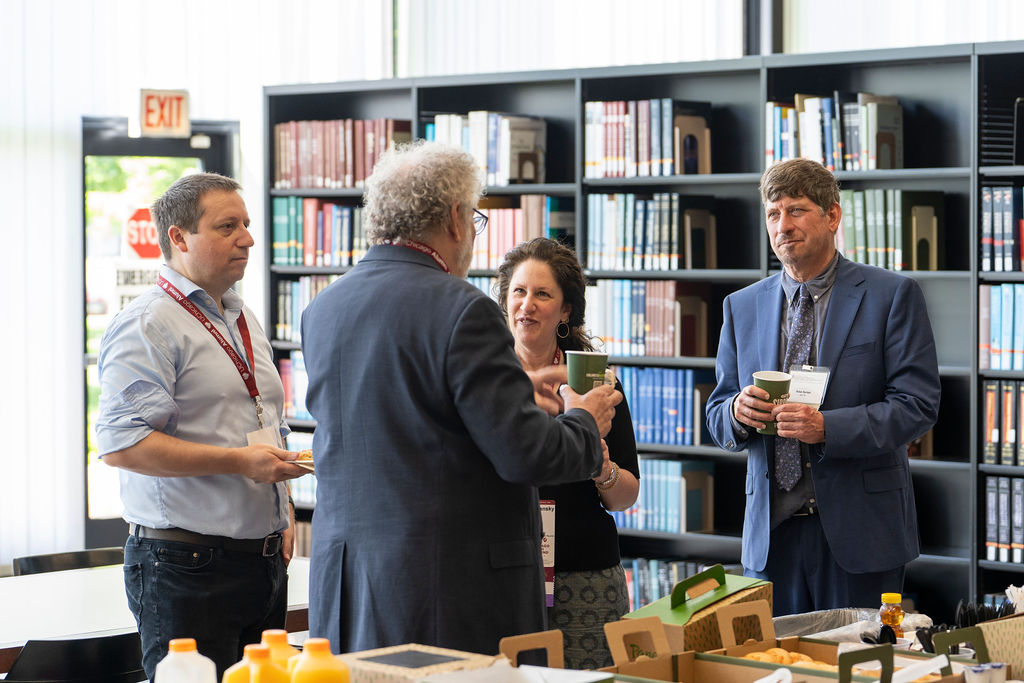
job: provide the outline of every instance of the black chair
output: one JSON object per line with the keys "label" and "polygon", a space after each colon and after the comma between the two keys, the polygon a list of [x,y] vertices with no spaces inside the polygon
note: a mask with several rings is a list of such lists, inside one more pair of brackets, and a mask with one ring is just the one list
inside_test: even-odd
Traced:
{"label": "black chair", "polygon": [[115,635],[63,640],[29,640],[13,663],[3,683],[137,683],[148,679],[142,666],[141,641],[138,632]]}
{"label": "black chair", "polygon": [[73,569],[122,564],[124,560],[124,551],[122,547],[106,547],[76,551],[39,555],[27,556],[13,559],[12,569],[15,576]]}

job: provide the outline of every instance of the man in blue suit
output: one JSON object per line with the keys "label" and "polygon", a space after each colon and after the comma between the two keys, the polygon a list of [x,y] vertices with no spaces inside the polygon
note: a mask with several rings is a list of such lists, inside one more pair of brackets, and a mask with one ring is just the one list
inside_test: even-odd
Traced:
{"label": "man in blue suit", "polygon": [[[905,564],[919,555],[918,527],[906,445],[932,428],[939,409],[940,385],[934,341],[921,289],[915,281],[894,272],[848,261],[836,251],[834,237],[841,220],[838,185],[833,175],[816,161],[797,159],[774,165],[764,173],[760,186],[770,243],[785,270],[728,296],[724,302],[724,320],[716,362],[717,385],[707,405],[707,419],[714,441],[724,450],[748,452],[742,558],[745,574],[773,581],[775,615],[833,608],[874,606],[883,591],[902,591]],[[773,406],[766,391],[752,385],[752,373],[762,370],[789,370],[793,364],[813,366],[830,374],[820,406],[795,403]],[[774,418],[779,437],[756,432]]]}

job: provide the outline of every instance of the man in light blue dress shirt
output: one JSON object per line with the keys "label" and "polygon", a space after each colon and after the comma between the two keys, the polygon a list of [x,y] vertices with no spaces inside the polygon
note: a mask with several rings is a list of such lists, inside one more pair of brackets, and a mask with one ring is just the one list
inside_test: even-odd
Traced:
{"label": "man in light blue dress shirt", "polygon": [[112,322],[102,340],[99,358],[101,392],[96,434],[101,458],[119,469],[124,515],[132,530],[125,547],[125,589],[142,638],[144,668],[151,679],[172,638],[194,637],[201,652],[216,661],[219,675],[241,657],[244,644],[259,641],[262,629],[283,628],[287,609],[286,568],[293,549],[293,514],[285,481],[306,473],[283,447],[283,390],[269,343],[254,314],[230,288],[242,277],[253,241],[247,211],[235,180],[206,172],[180,178],[151,208],[165,262],[158,284],[130,303]]}

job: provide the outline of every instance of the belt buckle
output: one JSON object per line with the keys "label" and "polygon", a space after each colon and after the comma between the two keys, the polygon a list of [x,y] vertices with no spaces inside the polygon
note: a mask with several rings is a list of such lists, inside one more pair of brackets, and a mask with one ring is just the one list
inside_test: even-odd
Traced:
{"label": "belt buckle", "polygon": [[815,505],[810,504],[806,504],[794,512],[792,516],[795,517],[813,516],[817,514],[817,510]]}
{"label": "belt buckle", "polygon": [[268,536],[264,538],[262,553],[262,557],[271,557],[277,555],[281,550],[283,546],[283,539],[281,534],[277,533]]}

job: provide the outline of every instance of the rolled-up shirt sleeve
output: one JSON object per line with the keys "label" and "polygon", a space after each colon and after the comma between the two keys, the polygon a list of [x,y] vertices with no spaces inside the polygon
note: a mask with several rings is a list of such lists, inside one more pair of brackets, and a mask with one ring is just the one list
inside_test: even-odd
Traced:
{"label": "rolled-up shirt sleeve", "polygon": [[172,395],[175,373],[174,363],[161,342],[168,336],[144,313],[125,320],[115,320],[102,339],[99,360],[100,397],[96,428],[96,439],[99,456],[133,446],[155,430],[173,435],[176,430],[179,412]]}

